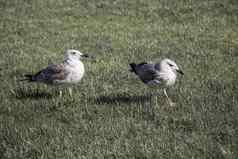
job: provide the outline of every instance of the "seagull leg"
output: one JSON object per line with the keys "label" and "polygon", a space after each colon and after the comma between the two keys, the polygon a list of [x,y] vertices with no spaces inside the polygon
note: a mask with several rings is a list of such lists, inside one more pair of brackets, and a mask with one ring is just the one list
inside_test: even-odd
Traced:
{"label": "seagull leg", "polygon": [[68,88],[69,96],[72,97],[72,88],[70,87]]}
{"label": "seagull leg", "polygon": [[163,90],[166,97],[170,106],[175,106],[175,103],[173,102],[172,101],[168,96],[166,89]]}

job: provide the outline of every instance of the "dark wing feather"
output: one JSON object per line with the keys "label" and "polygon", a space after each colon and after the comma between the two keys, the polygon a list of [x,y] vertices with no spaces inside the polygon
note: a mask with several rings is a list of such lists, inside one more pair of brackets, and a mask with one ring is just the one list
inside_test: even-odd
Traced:
{"label": "dark wing feather", "polygon": [[61,80],[65,79],[68,73],[65,69],[64,65],[62,64],[58,65],[50,65],[46,68],[42,70],[37,73],[32,77],[34,81],[49,83],[53,83],[56,80]]}
{"label": "dark wing feather", "polygon": [[138,64],[136,68],[137,74],[144,83],[148,83],[148,82],[158,78],[158,76],[159,76],[157,71],[155,67],[155,64],[141,63],[142,64]]}

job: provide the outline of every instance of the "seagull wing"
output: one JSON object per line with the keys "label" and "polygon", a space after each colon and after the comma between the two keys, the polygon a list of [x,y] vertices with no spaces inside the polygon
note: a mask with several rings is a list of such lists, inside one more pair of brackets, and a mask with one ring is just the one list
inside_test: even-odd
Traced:
{"label": "seagull wing", "polygon": [[53,65],[50,65],[46,68],[42,70],[37,73],[32,77],[33,81],[44,82],[44,83],[53,84],[54,82],[55,81],[60,80],[64,80],[68,74],[68,71],[66,71],[65,66],[62,64],[57,65],[51,64]]}
{"label": "seagull wing", "polygon": [[159,80],[159,72],[158,74],[159,69],[157,65],[157,64],[141,63],[142,64],[138,64],[136,67],[137,74],[144,83],[146,83],[150,82],[154,80]]}

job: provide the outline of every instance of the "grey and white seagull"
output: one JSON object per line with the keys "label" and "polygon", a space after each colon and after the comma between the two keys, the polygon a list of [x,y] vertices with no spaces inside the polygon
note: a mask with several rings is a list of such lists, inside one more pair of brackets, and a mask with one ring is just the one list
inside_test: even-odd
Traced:
{"label": "grey and white seagull", "polygon": [[[81,58],[86,57],[90,57],[86,54],[84,54],[77,50],[71,49],[67,50],[66,50],[64,59],[62,63],[58,64],[52,64],[36,73],[37,74],[29,74],[23,75],[26,77],[22,81],[34,82],[43,83],[50,85],[58,86],[61,85],[67,85],[76,84],[81,80],[84,75],[85,71],[84,65],[81,60]],[[69,86],[69,93],[71,97],[72,95],[72,90]],[[62,92],[60,89],[60,96],[62,96]]]}
{"label": "grey and white seagull", "polygon": [[139,64],[131,63],[129,64],[131,68],[130,71],[135,73],[141,80],[144,83],[152,87],[158,86],[162,86],[163,87],[163,91],[170,105],[172,106],[176,103],[173,103],[172,101],[168,96],[166,89],[168,87],[174,85],[177,77],[177,73],[184,74],[174,61],[171,60],[166,58],[167,59],[163,59],[161,62],[157,63],[150,63],[144,62]]}

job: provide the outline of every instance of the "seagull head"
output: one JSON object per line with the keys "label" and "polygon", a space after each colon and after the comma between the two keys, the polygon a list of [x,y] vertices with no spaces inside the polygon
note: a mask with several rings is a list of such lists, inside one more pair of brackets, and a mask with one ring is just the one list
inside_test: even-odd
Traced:
{"label": "seagull head", "polygon": [[79,59],[86,57],[84,58],[90,57],[86,54],[84,54],[77,50],[73,49],[68,49],[67,51],[66,49],[65,58],[65,59],[76,60],[81,60]]}
{"label": "seagull head", "polygon": [[180,74],[184,75],[183,71],[179,68],[175,62],[169,59],[165,59],[161,61],[161,67],[164,67],[164,69],[169,70],[170,70],[176,74],[176,73],[180,73]]}

